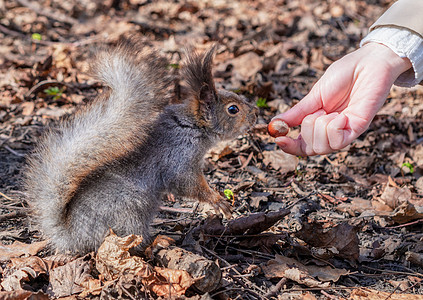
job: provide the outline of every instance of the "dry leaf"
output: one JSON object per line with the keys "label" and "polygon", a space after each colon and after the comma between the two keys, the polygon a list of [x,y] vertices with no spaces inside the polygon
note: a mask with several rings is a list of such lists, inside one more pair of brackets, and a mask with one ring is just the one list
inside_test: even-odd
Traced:
{"label": "dry leaf", "polygon": [[283,173],[286,173],[291,171],[295,171],[299,162],[299,158],[295,156],[284,152],[280,150],[276,150],[274,151],[263,151],[263,155],[264,157],[263,161],[267,166],[271,165],[273,169],[277,170]]}
{"label": "dry leaf", "polygon": [[223,157],[229,155],[235,151],[233,150],[236,146],[236,141],[223,141],[221,142],[220,142],[216,145],[208,152],[207,157],[211,157],[212,161],[217,161]]}
{"label": "dry leaf", "polygon": [[31,244],[27,244],[17,241],[16,240],[13,244],[9,245],[4,245],[0,244],[0,261],[5,261],[9,260],[13,257],[19,257],[25,255],[36,255],[40,250],[44,249],[47,243],[47,241],[36,242]]}
{"label": "dry leaf", "polygon": [[22,290],[23,291],[17,291],[7,292],[1,291],[0,294],[0,299],[5,300],[33,300],[47,300],[49,299],[48,295],[47,295],[40,291],[40,292],[35,293],[30,291],[26,291]]}
{"label": "dry leaf", "polygon": [[49,271],[57,267],[62,266],[76,259],[78,257],[76,256],[69,255],[63,254],[58,254],[49,256],[43,258],[44,262],[47,263]]}
{"label": "dry leaf", "polygon": [[87,256],[79,258],[65,265],[57,267],[50,272],[50,283],[47,292],[50,295],[54,297],[64,297],[79,293],[80,293],[85,289],[90,289],[90,281],[94,279],[91,274],[93,266],[93,262],[90,255]]}
{"label": "dry leaf", "polygon": [[323,281],[331,281],[336,282],[339,280],[340,276],[344,276],[349,274],[350,273],[348,270],[344,269],[339,269],[333,268],[329,266],[324,267],[312,265],[307,265],[306,267],[309,272],[311,276],[316,277],[320,280]]}
{"label": "dry leaf", "polygon": [[388,184],[380,197],[381,200],[387,205],[393,209],[397,208],[400,204],[406,203],[410,200],[412,195],[410,190],[406,187],[404,187],[392,186]]}
{"label": "dry leaf", "polygon": [[402,224],[407,223],[414,220],[421,219],[423,218],[423,207],[416,207],[409,203],[403,203],[403,204],[396,208],[394,212],[393,212],[391,216],[392,220],[396,222],[397,223]]}
{"label": "dry leaf", "polygon": [[406,260],[412,263],[421,267],[423,267],[423,254],[419,253],[416,253],[411,251],[407,251],[406,254]]}
{"label": "dry leaf", "polygon": [[321,223],[310,223],[304,222],[302,225],[302,229],[294,234],[298,237],[313,247],[331,248],[332,247],[336,248],[338,252],[337,256],[348,259],[357,260],[359,256],[359,240],[357,234],[357,229],[347,223],[342,223],[326,231],[323,227]]}
{"label": "dry leaf", "polygon": [[405,291],[409,289],[410,287],[410,281],[408,279],[404,279],[399,281],[397,280],[387,280],[393,287],[402,291]]}
{"label": "dry leaf", "polygon": [[25,102],[21,104],[22,110],[22,115],[27,116],[31,115],[34,110],[35,106],[34,102]]}
{"label": "dry leaf", "polygon": [[167,249],[161,249],[156,255],[156,257],[160,262],[162,266],[176,270],[186,270],[195,281],[194,288],[202,293],[210,292],[216,289],[219,285],[221,280],[222,274],[219,267],[212,261],[204,257],[178,247],[171,247]]}
{"label": "dry leaf", "polygon": [[256,53],[252,52],[247,52],[230,61],[234,68],[233,71],[234,77],[238,78],[236,79],[247,81],[250,77],[255,76],[257,72],[261,70],[263,66],[261,59]]}
{"label": "dry leaf", "polygon": [[34,279],[41,275],[47,277],[48,269],[48,264],[42,259],[36,256],[30,256],[32,257],[24,258],[12,258],[11,261],[11,266],[16,269],[21,269],[28,273],[33,279]]}
{"label": "dry leaf", "polygon": [[[14,272],[9,275],[5,277],[1,284],[5,291],[16,291],[23,290],[22,286],[24,282],[28,282],[37,280],[41,281],[43,280],[47,282],[47,278],[48,268],[46,263],[40,258],[35,256],[33,256],[26,258],[12,258],[11,261],[10,267],[15,270]],[[40,276],[45,278],[39,279]]]}
{"label": "dry leaf", "polygon": [[372,204],[370,200],[368,200],[360,198],[353,198],[350,203],[348,203],[344,202],[339,204],[336,208],[338,210],[344,212],[346,212],[352,216],[356,216],[364,212],[372,209]]}
{"label": "dry leaf", "polygon": [[331,284],[327,283],[323,283],[313,278],[309,273],[307,267],[302,264],[294,259],[279,255],[276,255],[274,260],[269,260],[266,265],[263,265],[262,268],[264,274],[268,279],[275,278],[280,278],[284,277],[294,281],[298,283],[306,285],[310,287],[327,287]]}
{"label": "dry leaf", "polygon": [[96,266],[99,272],[108,280],[113,280],[122,275],[129,274],[140,276],[145,286],[155,293],[159,296],[183,295],[185,292],[194,282],[188,272],[181,270],[175,270],[160,268],[153,268],[138,256],[131,256],[128,250],[139,245],[142,241],[142,236],[131,235],[121,238],[116,235],[111,231],[103,243],[99,248],[96,258]]}
{"label": "dry leaf", "polygon": [[1,285],[5,291],[18,291],[23,290],[22,285],[23,281],[29,281],[30,279],[30,274],[26,271],[28,270],[22,270],[21,269],[14,271],[11,275],[7,276],[1,283]]}
{"label": "dry leaf", "polygon": [[409,294],[403,294],[386,292],[378,291],[366,288],[360,288],[352,291],[350,298],[352,300],[387,300],[385,299],[394,300],[422,300],[423,296],[421,295]]}
{"label": "dry leaf", "polygon": [[129,273],[145,273],[148,268],[148,264],[143,261],[140,257],[131,256],[128,250],[139,245],[143,240],[141,236],[131,235],[121,238],[111,232],[105,239],[101,246],[99,247],[96,258],[96,267],[101,274],[108,280],[115,280],[120,274]]}
{"label": "dry leaf", "polygon": [[266,213],[262,212],[258,213],[254,213],[247,216],[242,217],[229,221],[226,227],[222,224],[222,220],[219,216],[213,215],[209,216],[205,221],[204,224],[196,229],[197,231],[201,231],[206,234],[211,235],[231,235],[254,234],[260,233],[268,229],[283,218],[291,212],[288,210],[283,209],[278,211],[271,211]]}
{"label": "dry leaf", "polygon": [[186,271],[182,270],[176,270],[164,268],[155,267],[154,269],[155,273],[148,277],[143,280],[157,296],[162,297],[168,296],[170,299],[170,296],[181,295],[185,294],[185,292],[194,282],[191,276]]}

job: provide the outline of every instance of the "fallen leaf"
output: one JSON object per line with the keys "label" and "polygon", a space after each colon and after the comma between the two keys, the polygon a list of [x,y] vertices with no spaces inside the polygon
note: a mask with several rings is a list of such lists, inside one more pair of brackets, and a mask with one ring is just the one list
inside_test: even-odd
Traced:
{"label": "fallen leaf", "polygon": [[351,215],[352,216],[356,216],[360,214],[365,211],[371,210],[372,208],[372,204],[370,200],[368,200],[360,198],[353,198],[350,203],[343,202],[338,205],[337,205],[336,209],[340,211],[345,212]]}
{"label": "fallen leaf", "polygon": [[393,287],[402,291],[405,291],[409,289],[410,287],[410,283],[408,279],[404,279],[402,280],[387,280]]}
{"label": "fallen leaf", "polygon": [[1,283],[1,285],[5,291],[18,291],[23,290],[22,286],[23,282],[31,280],[30,279],[30,274],[26,271],[28,270],[22,270],[21,269],[14,271],[11,275],[7,276]]}
{"label": "fallen leaf", "polygon": [[145,273],[149,267],[140,257],[135,256],[131,256],[128,250],[139,245],[143,240],[141,236],[131,235],[121,238],[111,232],[105,239],[101,246],[99,248],[96,257],[96,267],[101,274],[108,280],[115,280],[120,274],[129,273]]}
{"label": "fallen leaf", "polygon": [[268,198],[271,194],[267,192],[252,192],[250,198],[251,198],[250,205],[255,208],[257,208],[259,207],[261,202],[267,202],[268,200]]}
{"label": "fallen leaf", "polygon": [[423,218],[423,207],[416,207],[413,205],[409,203],[403,203],[403,204],[396,208],[394,212],[393,213],[392,212],[391,219],[397,223],[402,224],[407,223],[414,220],[421,219]]}
{"label": "fallen leaf", "polygon": [[310,287],[328,287],[331,283],[323,283],[313,278],[310,274],[306,266],[294,259],[279,255],[276,255],[274,260],[269,260],[266,264],[262,266],[262,270],[267,279],[278,278],[287,278],[301,284],[304,284]]}
{"label": "fallen leaf", "polygon": [[93,261],[90,254],[86,256],[79,258],[66,264],[62,266],[57,267],[50,272],[50,283],[47,290],[48,294],[56,298],[69,296],[75,294],[81,293],[85,289],[91,288],[91,282],[94,278],[91,274],[93,267]]}
{"label": "fallen leaf", "polygon": [[27,244],[17,241],[10,245],[4,245],[0,244],[0,261],[5,261],[9,260],[14,257],[19,257],[25,255],[35,255],[40,251],[46,247],[47,241],[36,242],[31,244]]}
{"label": "fallen leaf", "polygon": [[29,291],[21,290],[23,291],[12,291],[10,292],[6,291],[1,291],[0,294],[0,299],[5,300],[47,300],[49,299],[48,295],[47,295],[40,291],[36,293]]}
{"label": "fallen leaf", "polygon": [[233,220],[228,223],[226,233],[236,235],[247,234],[255,234],[260,233],[268,229],[291,212],[288,210],[283,209],[275,212],[271,212],[263,213],[265,212],[251,214],[251,215]]}
{"label": "fallen leaf", "polygon": [[162,297],[168,296],[169,297],[177,295],[183,295],[188,288],[195,282],[190,275],[184,270],[178,270],[156,267],[154,267],[154,273],[143,280],[157,296]]}
{"label": "fallen leaf", "polygon": [[43,281],[48,282],[48,266],[41,258],[34,256],[26,258],[12,258],[11,263],[7,266],[14,270],[10,275],[4,275],[5,277],[1,284],[5,291],[16,291],[23,290],[23,284],[25,283],[29,284],[34,281]]}
{"label": "fallen leaf", "polygon": [[50,270],[52,270],[57,267],[62,266],[78,258],[77,256],[68,255],[64,254],[55,254],[57,255],[53,255],[45,257],[43,259],[44,262],[47,263],[49,271]]}
{"label": "fallen leaf", "polygon": [[263,151],[263,157],[264,155],[263,161],[267,166],[271,165],[272,168],[279,171],[283,173],[286,173],[291,171],[295,171],[299,162],[299,158],[295,156],[284,152],[280,150],[276,150],[274,151]]}
{"label": "fallen leaf", "polygon": [[295,235],[313,247],[321,247],[328,248],[333,247],[337,249],[338,253],[336,256],[353,260],[357,260],[359,256],[359,240],[357,234],[357,229],[347,223],[342,223],[330,229],[326,232],[321,223],[313,223],[303,222],[301,230],[295,233]]}
{"label": "fallen leaf", "polygon": [[44,260],[39,257],[35,256],[30,256],[32,257],[20,258],[12,258],[11,261],[11,265],[13,268],[26,270],[25,271],[34,279],[35,279],[41,275],[47,278],[47,275],[49,271],[48,265]]}
{"label": "fallen leaf", "polygon": [[[222,276],[222,272],[215,262],[197,254],[195,254],[187,250],[177,247],[170,247],[165,249],[161,249],[155,256],[161,265],[172,270],[185,270],[192,278],[195,281],[194,288],[202,293],[210,292],[214,290],[219,286]],[[178,276],[185,276],[185,274],[175,274]],[[189,282],[184,284],[185,285],[189,285]]]}
{"label": "fallen leaf", "polygon": [[159,296],[168,296],[183,295],[185,292],[194,282],[191,276],[185,270],[176,270],[161,268],[153,268],[140,257],[130,255],[129,249],[138,246],[142,241],[142,236],[131,235],[120,238],[111,231],[99,248],[96,258],[96,269],[108,280],[114,280],[125,274],[130,274],[140,276],[145,286]]}
{"label": "fallen leaf", "polygon": [[249,238],[242,239],[239,243],[240,247],[249,249],[254,248],[259,248],[261,252],[270,253],[275,244],[280,240],[284,240],[285,237],[286,239],[286,234],[276,234],[268,233],[270,234],[265,234],[261,236],[257,236]]}
{"label": "fallen leaf", "polygon": [[423,267],[423,254],[421,253],[417,253],[410,251],[408,251],[404,254],[406,254],[406,260],[413,264],[417,265],[421,267]]}
{"label": "fallen leaf", "polygon": [[278,211],[271,211],[266,213],[262,212],[258,213],[254,213],[244,217],[240,217],[234,220],[231,220],[225,227],[222,223],[222,218],[215,215],[210,216],[205,220],[204,224],[197,228],[196,231],[200,231],[205,234],[212,235],[231,235],[254,234],[260,233],[268,229],[291,212],[288,210],[283,209]]}
{"label": "fallen leaf", "polygon": [[27,116],[31,115],[34,110],[35,106],[34,102],[25,102],[21,104],[22,110],[22,115]]}
{"label": "fallen leaf", "polygon": [[393,209],[397,208],[400,204],[406,203],[410,200],[412,195],[410,190],[406,187],[404,187],[392,186],[388,184],[385,188],[380,198],[384,203]]}
{"label": "fallen leaf", "polygon": [[344,276],[349,274],[350,272],[349,271],[345,269],[341,269],[333,268],[329,266],[324,267],[312,265],[307,265],[306,267],[309,272],[311,276],[316,277],[320,280],[323,281],[331,281],[336,282],[339,280],[340,276]]}
{"label": "fallen leaf", "polygon": [[261,70],[263,66],[261,59],[256,53],[252,52],[247,52],[231,60],[230,63],[234,66],[233,73],[237,79],[247,81],[251,77],[258,73],[257,72]]}
{"label": "fallen leaf", "polygon": [[403,294],[386,292],[378,291],[367,288],[360,288],[353,290],[351,294],[349,299],[354,300],[387,300],[385,299],[394,300],[422,300],[423,296],[421,295],[409,294]]}

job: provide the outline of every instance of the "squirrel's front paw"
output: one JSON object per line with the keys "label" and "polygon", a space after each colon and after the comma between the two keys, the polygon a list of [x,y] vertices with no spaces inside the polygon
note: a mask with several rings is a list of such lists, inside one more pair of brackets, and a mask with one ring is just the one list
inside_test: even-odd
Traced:
{"label": "squirrel's front paw", "polygon": [[225,200],[220,198],[218,201],[215,201],[211,203],[211,204],[216,211],[217,213],[222,212],[227,219],[230,219],[232,215],[232,208],[230,204]]}

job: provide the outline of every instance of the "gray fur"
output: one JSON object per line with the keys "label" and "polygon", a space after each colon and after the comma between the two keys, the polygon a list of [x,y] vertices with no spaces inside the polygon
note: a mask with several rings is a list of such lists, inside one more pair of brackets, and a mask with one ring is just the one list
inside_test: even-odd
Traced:
{"label": "gray fur", "polygon": [[[204,110],[203,100],[192,97],[182,104],[167,105],[171,96],[168,90],[171,80],[161,58],[137,45],[121,45],[117,49],[99,53],[97,65],[93,69],[111,89],[67,122],[61,124],[58,131],[49,133],[29,160],[25,183],[27,194],[42,231],[50,239],[53,246],[62,252],[85,253],[97,249],[111,228],[119,235],[138,234],[148,239],[149,226],[162,197],[169,193],[184,197],[196,198],[201,201],[217,202],[217,193],[202,185],[204,178],[202,172],[203,159],[206,152],[216,141],[236,136],[255,123],[255,111],[252,106],[233,93],[213,91],[213,104],[208,99],[207,108],[213,117],[211,123],[205,124],[199,113]],[[222,116],[230,103],[236,103],[243,111],[239,116]],[[204,58],[198,55],[187,60],[197,66]]]}

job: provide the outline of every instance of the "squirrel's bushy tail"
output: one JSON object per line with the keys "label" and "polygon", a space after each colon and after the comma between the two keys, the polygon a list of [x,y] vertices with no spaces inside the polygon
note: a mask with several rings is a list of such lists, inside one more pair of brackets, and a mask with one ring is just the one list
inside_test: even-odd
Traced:
{"label": "squirrel's bushy tail", "polygon": [[98,51],[96,62],[92,68],[97,77],[109,88],[89,105],[78,112],[71,118],[48,132],[28,161],[24,184],[27,196],[44,234],[49,237],[54,245],[59,248],[67,243],[61,241],[66,237],[66,221],[67,208],[82,181],[89,175],[100,167],[105,166],[129,153],[147,137],[149,129],[161,110],[169,103],[172,94],[170,91],[172,79],[167,69],[168,61],[141,44],[125,42],[121,42],[116,48]]}

